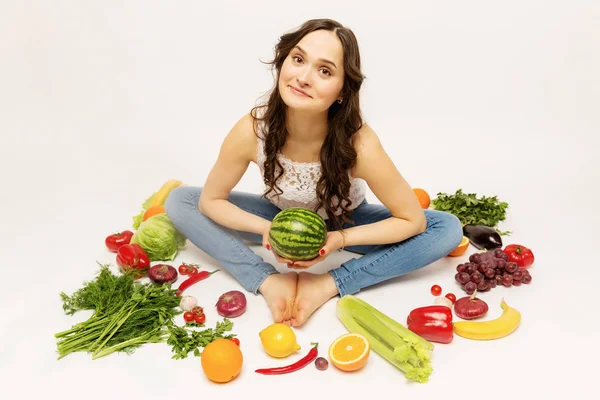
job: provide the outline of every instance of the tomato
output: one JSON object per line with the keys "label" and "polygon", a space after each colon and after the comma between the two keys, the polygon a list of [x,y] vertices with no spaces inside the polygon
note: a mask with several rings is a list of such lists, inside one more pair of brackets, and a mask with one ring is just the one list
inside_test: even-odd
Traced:
{"label": "tomato", "polygon": [[457,302],[456,301],[456,296],[452,293],[448,293],[444,296],[448,299],[453,303]]}
{"label": "tomato", "polygon": [[129,244],[133,235],[133,231],[126,230],[125,231],[119,232],[112,234],[105,238],[105,244],[108,249],[112,252],[117,252],[120,247],[124,245]]}
{"label": "tomato", "polygon": [[196,315],[194,321],[198,324],[203,324],[205,322],[206,318],[205,314],[201,313],[203,314]]}
{"label": "tomato", "polygon": [[192,275],[198,272],[198,267],[194,264],[190,264],[182,263],[178,268],[179,273],[182,275]]}
{"label": "tomato", "polygon": [[239,339],[234,337],[234,338],[229,339],[234,342],[237,346],[240,346],[240,343]]}
{"label": "tomato", "polygon": [[519,268],[526,269],[534,263],[535,258],[533,252],[528,248],[522,245],[516,244],[507,245],[503,251],[508,257],[508,262],[515,262]]}
{"label": "tomato", "polygon": [[186,322],[190,322],[194,321],[194,320],[196,316],[195,314],[189,311],[184,313],[183,317]]}
{"label": "tomato", "polygon": [[438,285],[433,285],[430,290],[431,290],[431,293],[435,296],[439,296],[442,292],[442,290],[440,286]]}
{"label": "tomato", "polygon": [[120,247],[117,253],[116,260],[118,266],[124,271],[135,270],[140,270],[135,275],[136,278],[141,278],[148,269],[150,265],[150,261],[148,256],[141,246],[137,244],[127,244]]}
{"label": "tomato", "polygon": [[194,315],[200,315],[204,314],[203,309],[202,307],[198,306],[194,307],[193,307],[191,311]]}

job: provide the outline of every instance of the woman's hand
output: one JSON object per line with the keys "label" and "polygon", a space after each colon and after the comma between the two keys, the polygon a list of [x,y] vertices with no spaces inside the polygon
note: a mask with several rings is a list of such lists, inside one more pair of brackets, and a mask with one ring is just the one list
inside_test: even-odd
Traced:
{"label": "woman's hand", "polygon": [[342,247],[344,240],[343,234],[339,231],[328,231],[326,241],[324,245],[321,249],[318,256],[314,259],[301,261],[295,261],[291,266],[288,264],[288,268],[299,269],[306,269],[324,260],[333,252],[338,249]]}
{"label": "woman's hand", "polygon": [[276,259],[279,263],[284,263],[288,265],[289,268],[294,262],[291,260],[282,257],[278,254],[276,252],[271,246],[269,242],[269,233],[271,225],[271,222],[269,222],[263,232],[262,245],[273,253]]}

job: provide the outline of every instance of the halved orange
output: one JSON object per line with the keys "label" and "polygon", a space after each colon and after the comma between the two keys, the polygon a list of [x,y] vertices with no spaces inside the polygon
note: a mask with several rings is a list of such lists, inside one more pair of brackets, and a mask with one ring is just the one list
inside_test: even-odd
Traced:
{"label": "halved orange", "polygon": [[447,255],[454,257],[463,255],[466,251],[470,243],[470,240],[465,236],[464,235],[459,245],[451,252]]}
{"label": "halved orange", "polygon": [[153,206],[149,208],[144,212],[142,221],[145,221],[153,216],[160,214],[166,213],[165,207],[161,205],[156,205],[158,206]]}
{"label": "halved orange", "polygon": [[331,363],[339,369],[346,372],[355,371],[364,367],[370,354],[370,346],[368,340],[363,335],[356,333],[348,333],[340,336],[331,344],[328,351],[328,355]]}

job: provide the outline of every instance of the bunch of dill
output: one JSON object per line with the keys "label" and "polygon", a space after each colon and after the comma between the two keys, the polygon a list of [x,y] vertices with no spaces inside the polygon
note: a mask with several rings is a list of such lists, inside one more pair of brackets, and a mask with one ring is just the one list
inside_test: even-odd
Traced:
{"label": "bunch of dill", "polygon": [[95,280],[85,283],[83,287],[69,296],[64,293],[59,294],[63,301],[63,309],[69,316],[81,310],[94,310],[93,315],[85,321],[75,325],[70,329],[56,334],[59,359],[71,353],[83,351],[92,354],[92,359],[96,359],[118,351],[130,353],[143,344],[167,341],[169,333],[168,327],[174,324],[173,318],[182,312],[177,308],[180,299],[170,285],[143,284],[127,273],[116,275],[111,272],[108,265],[100,265],[100,270]]}
{"label": "bunch of dill", "polygon": [[178,328],[173,319],[184,311],[178,308],[181,299],[169,284],[142,283],[133,276],[134,270],[117,275],[111,272],[108,265],[100,265],[100,270],[94,281],[84,282],[84,286],[70,296],[60,292],[64,311],[68,316],[82,310],[94,310],[91,317],[67,330],[53,335],[58,339],[57,348],[60,359],[74,352],[87,352],[92,354],[92,359],[103,357],[115,352],[124,352],[130,354],[143,344],[164,342],[170,345],[174,354],[173,359],[186,358],[188,353],[193,352],[197,356],[201,355],[198,348],[203,347],[217,338],[230,338],[236,335],[225,333],[232,329],[232,322],[225,318],[223,322],[218,322],[214,330],[210,328],[198,331],[186,326]]}

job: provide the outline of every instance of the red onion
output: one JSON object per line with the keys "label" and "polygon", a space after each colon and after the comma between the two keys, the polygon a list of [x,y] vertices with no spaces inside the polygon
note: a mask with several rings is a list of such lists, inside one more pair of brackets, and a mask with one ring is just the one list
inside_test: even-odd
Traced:
{"label": "red onion", "polygon": [[477,290],[470,296],[462,297],[455,302],[454,307],[455,314],[459,317],[466,320],[474,319],[483,316],[487,313],[489,308],[486,302],[480,299],[476,298]]}
{"label": "red onion", "polygon": [[148,272],[148,276],[153,282],[158,283],[173,283],[178,280],[178,275],[177,271],[173,266],[165,264],[157,264],[149,268]]}
{"label": "red onion", "polygon": [[241,292],[236,290],[232,290],[225,293],[220,296],[216,304],[218,314],[224,317],[230,318],[237,317],[241,315],[245,312],[247,305],[247,300],[245,295]]}

